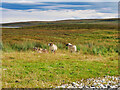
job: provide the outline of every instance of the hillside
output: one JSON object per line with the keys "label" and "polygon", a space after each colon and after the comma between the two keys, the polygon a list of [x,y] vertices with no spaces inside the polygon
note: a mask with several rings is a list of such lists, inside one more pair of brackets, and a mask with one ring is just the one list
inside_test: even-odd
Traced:
{"label": "hillside", "polygon": [[118,19],[116,18],[112,18],[114,19],[88,19],[74,20],[75,19],[67,20],[53,21],[35,21],[21,22],[7,23],[1,25],[4,26],[16,26],[14,27],[18,26],[21,27],[30,26],[43,25],[59,24],[106,24],[113,25],[117,25],[118,21]]}

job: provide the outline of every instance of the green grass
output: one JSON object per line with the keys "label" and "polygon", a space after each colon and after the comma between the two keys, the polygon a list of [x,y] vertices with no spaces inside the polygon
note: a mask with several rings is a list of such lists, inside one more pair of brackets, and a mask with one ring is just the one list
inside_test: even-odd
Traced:
{"label": "green grass", "polygon": [[[50,54],[41,54],[29,51],[30,52],[19,52],[7,53],[3,53],[3,68],[5,68],[8,70],[3,71],[3,76],[2,74],[3,82],[3,87],[20,88],[34,88],[44,88],[53,87],[66,83],[70,83],[74,81],[78,81],[82,79],[82,78],[87,79],[85,78],[100,77],[107,75],[114,76],[118,75],[118,70],[117,72],[118,66],[118,61],[117,54],[112,55],[107,57],[104,57],[80,54],[81,53],[72,54],[67,51],[63,51],[59,50],[56,54],[48,53]],[[54,58],[53,56],[54,54]]]}
{"label": "green grass", "polygon": [[[77,47],[77,52],[79,52],[79,51],[85,54],[100,55],[109,55],[109,53],[120,53],[119,51],[119,47],[114,47],[113,45],[107,46],[106,47],[102,45],[96,46],[98,45],[93,45],[93,43],[88,43],[84,45],[82,45],[78,44]],[[6,44],[1,46],[3,51],[7,52],[18,51],[24,51],[33,50],[34,47],[37,47],[45,49],[49,49],[49,46],[47,44],[43,44],[36,42],[23,42],[25,43],[17,44],[16,43],[12,44],[6,43]],[[66,50],[68,49],[66,45],[61,43],[56,43],[57,47],[60,49],[65,49],[63,50],[67,49]]]}

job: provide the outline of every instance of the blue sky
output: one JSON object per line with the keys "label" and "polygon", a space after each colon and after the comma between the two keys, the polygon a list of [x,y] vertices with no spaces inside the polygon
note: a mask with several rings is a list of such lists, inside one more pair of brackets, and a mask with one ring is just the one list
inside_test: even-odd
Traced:
{"label": "blue sky", "polygon": [[[119,15],[117,15],[118,7],[118,0],[111,0],[111,2],[102,2],[102,0],[90,0],[87,2],[89,0],[86,0],[83,2],[80,0],[74,0],[76,2],[73,2],[73,0],[68,1],[70,2],[66,2],[65,0],[61,0],[59,3],[60,0],[56,0],[56,2],[50,2],[54,0],[6,0],[4,1],[3,1],[1,6],[0,7],[0,13],[2,10],[2,21],[0,21],[0,23],[16,22],[27,21],[53,21],[57,20],[72,19],[86,19],[103,18],[115,18]],[[109,0],[105,0],[107,1]]]}

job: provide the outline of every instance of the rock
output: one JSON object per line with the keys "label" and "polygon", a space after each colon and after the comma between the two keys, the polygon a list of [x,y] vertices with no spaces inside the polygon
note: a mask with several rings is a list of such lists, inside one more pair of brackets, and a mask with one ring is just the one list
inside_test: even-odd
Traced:
{"label": "rock", "polygon": [[110,88],[110,85],[108,85],[107,88]]}
{"label": "rock", "polygon": [[83,88],[83,86],[79,86],[78,88]]}
{"label": "rock", "polygon": [[[102,77],[101,79],[100,77],[96,78],[89,78],[85,80],[83,79],[79,82],[80,81],[73,82],[70,84],[65,84],[57,87],[57,88],[61,88],[59,87],[64,88],[109,88],[111,90],[113,90],[111,88],[118,88],[118,77],[110,76],[104,76],[104,78]],[[119,85],[120,87],[120,82]]]}
{"label": "rock", "polygon": [[79,84],[78,84],[74,82],[73,81],[72,86],[79,86]]}
{"label": "rock", "polygon": [[75,88],[73,86],[69,86],[66,88]]}

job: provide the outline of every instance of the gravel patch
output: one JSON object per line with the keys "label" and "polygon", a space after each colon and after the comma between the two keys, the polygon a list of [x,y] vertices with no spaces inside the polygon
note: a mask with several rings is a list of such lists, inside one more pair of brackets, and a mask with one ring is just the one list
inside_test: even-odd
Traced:
{"label": "gravel patch", "polygon": [[[73,82],[70,84],[64,84],[60,86],[55,87],[57,88],[118,88],[119,85],[120,87],[120,83],[118,83],[119,77],[117,76],[105,76],[103,77],[93,78],[83,79],[80,81]],[[119,90],[120,90],[120,88],[118,89]]]}

